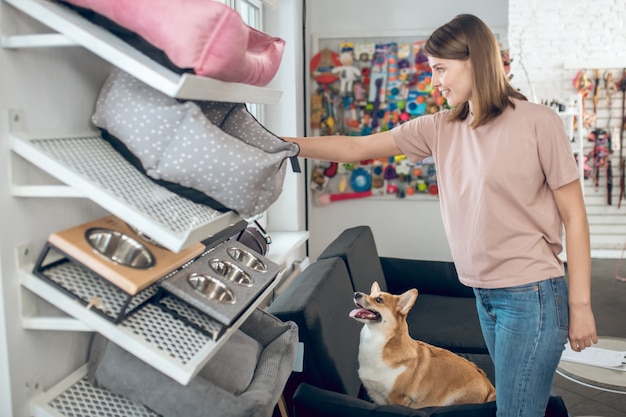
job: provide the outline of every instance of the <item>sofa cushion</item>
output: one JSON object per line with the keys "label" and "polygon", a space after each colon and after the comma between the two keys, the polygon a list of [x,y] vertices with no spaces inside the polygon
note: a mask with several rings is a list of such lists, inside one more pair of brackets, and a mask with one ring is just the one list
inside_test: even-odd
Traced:
{"label": "sofa cushion", "polygon": [[371,229],[367,226],[358,226],[344,230],[335,240],[330,243],[318,257],[318,259],[326,259],[334,257],[339,257],[345,262],[352,283],[353,291],[359,291],[369,293],[372,282],[377,281],[383,291],[387,291],[387,285]]}
{"label": "sofa cushion", "polygon": [[474,299],[463,297],[454,297],[419,293],[416,301],[413,307],[409,312],[407,319],[410,335],[414,338],[456,352],[489,354],[482,333]]}
{"label": "sofa cushion", "polygon": [[[471,404],[435,407],[430,407],[419,409],[413,409],[401,406],[383,405],[378,405],[342,394],[326,391],[303,383],[297,390],[294,396],[294,417],[398,417],[402,416],[411,417],[496,417],[496,405],[494,401],[483,404]],[[567,409],[561,397],[550,397],[546,412],[544,417],[568,417]]]}
{"label": "sofa cushion", "polygon": [[[457,405],[441,407],[430,407],[422,409],[427,417],[482,417],[495,416],[496,408],[495,401],[483,404],[477,404]],[[562,398],[557,396],[549,397],[548,404],[545,413],[545,417],[569,417],[567,410]]]}
{"label": "sofa cushion", "polygon": [[297,389],[293,397],[294,407],[294,417],[396,417],[400,416],[415,417],[426,417],[426,414],[422,411],[401,406],[385,405],[377,405],[371,402],[347,395],[326,390],[307,384],[301,384]]}
{"label": "sofa cushion", "polygon": [[394,293],[401,293],[411,288],[417,288],[420,293],[425,294],[431,294],[444,295],[454,297],[462,297],[475,298],[472,288],[465,286],[459,282],[454,262],[421,260],[405,259],[381,257],[380,262],[386,278],[388,286]]}
{"label": "sofa cushion", "polygon": [[495,387],[495,367],[491,358],[490,354],[468,353],[458,353],[456,354],[470,361],[477,365],[477,367],[484,371],[488,378],[492,383]]}

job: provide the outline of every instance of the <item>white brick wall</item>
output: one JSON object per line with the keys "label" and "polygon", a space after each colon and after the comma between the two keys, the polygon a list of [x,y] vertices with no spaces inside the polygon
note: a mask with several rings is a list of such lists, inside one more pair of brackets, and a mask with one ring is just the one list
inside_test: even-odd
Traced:
{"label": "white brick wall", "polygon": [[[611,70],[617,81],[621,76],[621,69],[626,67],[626,2],[622,0],[509,0],[509,23],[508,44],[513,60],[510,71],[514,76],[512,83],[532,100],[556,99],[565,100],[576,92],[572,82],[578,70],[585,69],[592,80],[592,69]],[[606,175],[601,175],[600,188],[596,188],[591,180],[585,180],[585,196],[591,231],[592,251],[595,257],[616,257],[621,255],[621,250],[626,240],[626,201],[622,201],[621,209],[616,207],[619,194],[619,150],[611,155],[613,170],[613,204],[609,207],[606,202]],[[607,129],[609,125],[609,113],[603,94],[597,112],[596,127]],[[619,127],[621,119],[621,92],[617,93],[610,115],[611,128]],[[592,112],[591,93],[585,104],[587,111]],[[585,141],[585,154],[592,150],[593,143]],[[626,148],[622,153],[626,158]]]}
{"label": "white brick wall", "polygon": [[620,0],[509,0],[509,32],[508,43],[514,60],[511,66],[511,71],[514,75],[513,84],[531,98],[529,84],[519,63],[524,63],[538,99],[560,97],[564,97],[574,92],[573,88],[567,88],[579,68],[615,68],[626,67],[626,1]]}

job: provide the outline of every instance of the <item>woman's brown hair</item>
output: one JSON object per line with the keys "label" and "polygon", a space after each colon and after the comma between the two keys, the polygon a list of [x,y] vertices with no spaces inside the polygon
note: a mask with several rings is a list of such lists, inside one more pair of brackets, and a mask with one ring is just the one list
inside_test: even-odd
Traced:
{"label": "woman's brown hair", "polygon": [[[472,110],[474,118],[471,124],[472,128],[481,127],[502,113],[507,106],[515,107],[510,98],[527,100],[525,96],[511,86],[505,72],[498,43],[493,33],[485,23],[474,15],[462,14],[457,16],[452,20],[434,31],[426,42],[424,49],[427,55],[442,59],[465,60],[471,59],[472,83]],[[451,120],[465,120],[469,113],[469,103],[465,102],[452,110]]]}

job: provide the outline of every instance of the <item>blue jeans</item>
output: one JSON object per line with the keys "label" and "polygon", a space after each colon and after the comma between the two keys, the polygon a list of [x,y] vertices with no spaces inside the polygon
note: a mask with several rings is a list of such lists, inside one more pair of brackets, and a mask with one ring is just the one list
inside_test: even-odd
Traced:
{"label": "blue jeans", "polygon": [[474,289],[477,307],[483,334],[489,351],[495,366],[497,417],[543,417],[548,403],[555,371],[568,336],[568,290],[564,277],[559,277],[521,286],[497,289]]}

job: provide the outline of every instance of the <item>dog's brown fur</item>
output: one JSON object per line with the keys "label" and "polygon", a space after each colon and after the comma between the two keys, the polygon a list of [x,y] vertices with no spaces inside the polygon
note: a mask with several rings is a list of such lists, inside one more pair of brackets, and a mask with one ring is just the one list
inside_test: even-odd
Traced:
{"label": "dog's brown fur", "polygon": [[358,308],[351,312],[350,316],[365,324],[361,332],[359,351],[359,376],[371,399],[378,404],[398,404],[413,408],[470,403],[482,403],[495,400],[495,389],[483,371],[469,361],[447,350],[411,338],[406,321],[406,316],[414,304],[418,294],[417,289],[412,289],[399,296],[380,291],[379,284],[374,282],[369,295],[357,291],[354,296],[354,301]]}

